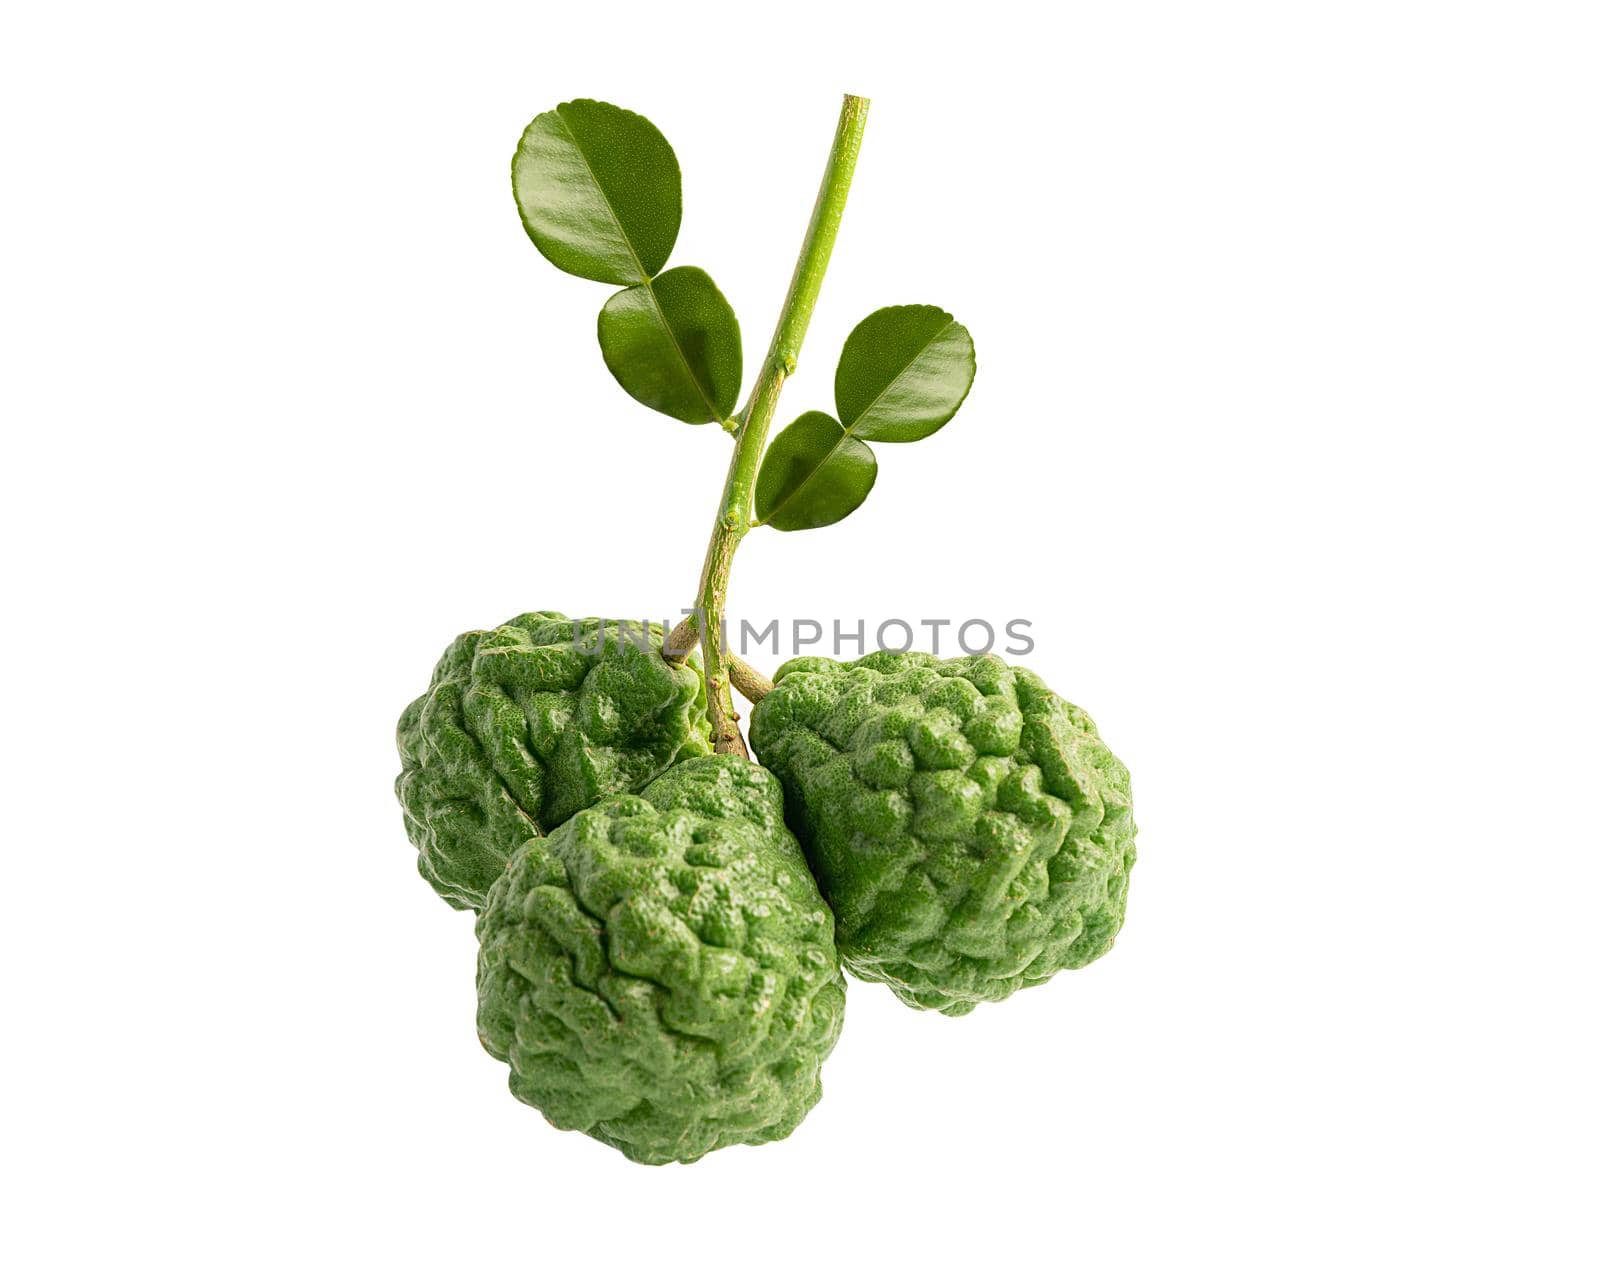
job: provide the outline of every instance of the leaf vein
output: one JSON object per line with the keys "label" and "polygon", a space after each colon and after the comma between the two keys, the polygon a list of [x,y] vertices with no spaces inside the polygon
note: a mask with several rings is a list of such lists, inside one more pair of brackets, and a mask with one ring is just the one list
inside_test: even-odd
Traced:
{"label": "leaf vein", "polygon": [[692,384],[705,405],[710,416],[720,424],[727,420],[721,411],[710,398],[695,372],[680,344],[655,291],[652,280],[648,279],[642,283],[648,291],[652,303],[671,344]]}
{"label": "leaf vein", "polygon": [[611,218],[619,236],[628,249],[641,283],[648,284],[650,278],[643,266],[631,238],[621,223],[620,218],[606,190],[600,181],[576,136],[557,106],[554,112],[557,120],[571,141],[574,149],[583,163]]}
{"label": "leaf vein", "polygon": [[854,421],[844,426],[848,435],[862,419],[870,413],[872,409],[898,382],[903,376],[911,370],[930,346],[947,330],[956,323],[953,316],[923,343],[917,352],[906,364],[873,398],[857,415]]}

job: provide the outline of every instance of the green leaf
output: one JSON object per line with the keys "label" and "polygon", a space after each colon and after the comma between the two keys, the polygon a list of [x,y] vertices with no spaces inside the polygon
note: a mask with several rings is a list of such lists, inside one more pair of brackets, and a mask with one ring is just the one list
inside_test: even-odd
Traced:
{"label": "green leaf", "polygon": [[564,271],[593,280],[631,286],[650,279],[665,265],[677,235],[681,217],[681,177],[675,154],[661,133],[645,118],[607,103],[575,99],[536,117],[525,130],[512,163],[513,190],[525,229],[543,255]]}
{"label": "green leaf", "polygon": [[637,401],[680,420],[696,424],[727,419],[735,410],[742,376],[742,354],[739,325],[731,306],[705,271],[692,267],[679,267],[612,295],[599,314],[598,334],[605,362],[617,381]]}
{"label": "green leaf", "polygon": [[969,392],[977,366],[971,336],[950,314],[930,305],[883,307],[860,322],[845,342],[836,371],[835,398],[841,422],[857,438],[886,442],[911,442],[931,435],[951,419]]}
{"label": "green leaf", "polygon": [[784,532],[827,526],[848,516],[865,500],[877,476],[876,458],[865,444],[847,434],[838,421],[823,412],[806,412],[776,436],[765,455],[756,484],[757,515],[764,523]]}

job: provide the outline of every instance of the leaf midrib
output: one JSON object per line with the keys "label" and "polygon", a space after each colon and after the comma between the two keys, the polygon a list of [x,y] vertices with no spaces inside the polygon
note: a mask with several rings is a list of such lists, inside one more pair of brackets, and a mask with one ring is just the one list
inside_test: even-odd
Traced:
{"label": "leaf midrib", "polygon": [[[839,449],[843,439],[852,438],[849,429],[831,415],[820,413],[841,426],[842,432],[840,438],[830,445],[823,457],[815,464],[810,472],[774,507],[773,511],[762,516],[762,523],[771,523],[783,510],[812,480],[816,476]],[[865,441],[856,440],[865,446]]]}
{"label": "leaf midrib", "polygon": [[627,248],[640,281],[634,283],[648,283],[650,279],[628,233],[622,224],[619,216],[606,190],[600,181],[582,146],[561,112],[561,108],[557,107],[555,114],[563,129],[567,134],[574,150],[579,156],[594,186],[597,190],[619,236]]}
{"label": "leaf midrib", "polygon": [[861,419],[871,412],[872,408],[880,401],[917,362],[935,340],[956,323],[954,317],[949,317],[943,325],[924,341],[916,352],[893,378],[858,413],[854,421],[847,424],[843,423],[847,435],[851,434]]}
{"label": "leaf midrib", "polygon": [[654,288],[652,279],[648,279],[642,283],[647,290],[660,322],[685,372],[701,399],[711,419],[720,423],[726,420],[709,396],[690,364],[664,311]]}

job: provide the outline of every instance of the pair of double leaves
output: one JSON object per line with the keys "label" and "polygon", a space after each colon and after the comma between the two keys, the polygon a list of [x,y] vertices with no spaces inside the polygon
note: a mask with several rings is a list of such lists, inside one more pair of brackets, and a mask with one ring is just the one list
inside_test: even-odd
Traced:
{"label": "pair of double leaves", "polygon": [[[623,286],[600,310],[597,333],[606,365],[624,390],[646,406],[690,424],[716,423],[733,432],[743,369],[739,320],[707,272],[687,265],[663,270],[676,240],[681,218],[681,174],[667,140],[646,118],[607,103],[576,99],[538,116],[525,130],[513,161],[513,189],[524,227],[542,254],[557,267],[578,277]],[[969,391],[976,368],[973,344],[965,328],[936,306],[883,307],[859,323],[846,340],[834,377],[837,418],[821,411],[806,412],[776,435],[763,459],[755,488],[758,520],[784,531],[823,527],[844,518],[863,502],[877,478],[877,461],[867,442],[909,442],[928,437],[952,418]]]}

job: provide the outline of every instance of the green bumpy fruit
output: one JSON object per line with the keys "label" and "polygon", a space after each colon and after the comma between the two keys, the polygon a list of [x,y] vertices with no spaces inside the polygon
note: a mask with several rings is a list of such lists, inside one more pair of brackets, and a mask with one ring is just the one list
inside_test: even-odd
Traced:
{"label": "green bumpy fruit", "polygon": [[575,815],[548,837],[528,840],[492,887],[478,923],[478,1029],[484,1048],[510,1065],[510,1090],[559,1128],[583,1131],[642,1163],[692,1162],[717,1147],[778,1140],[790,1134],[820,1097],[820,1065],[837,1041],[845,998],[829,910],[784,819],[782,790],[770,773],[736,756],[712,756],[679,763],[636,794],[611,797]]}
{"label": "green bumpy fruit", "polygon": [[613,620],[571,620],[557,613],[542,612],[519,616],[492,630],[465,633],[450,646],[435,669],[429,690],[405,709],[397,728],[402,770],[396,784],[410,838],[420,853],[417,867],[442,898],[456,908],[482,908],[488,888],[523,841],[550,830],[607,795],[637,790],[674,763],[711,753],[703,677],[695,662],[673,668],[660,657],[661,630]]}
{"label": "green bumpy fruit", "polygon": [[1051,692],[1035,674],[989,655],[943,660],[919,653],[875,653],[850,664],[812,657],[794,659],[778,670],[775,689],[753,708],[750,742],[761,760],[785,784],[789,823],[799,837],[837,920],[839,949],[848,969],[864,979],[886,982],[906,1004],[956,1015],[1095,960],[1110,948],[1123,920],[1135,835],[1127,770],[1102,742],[1090,717]]}

